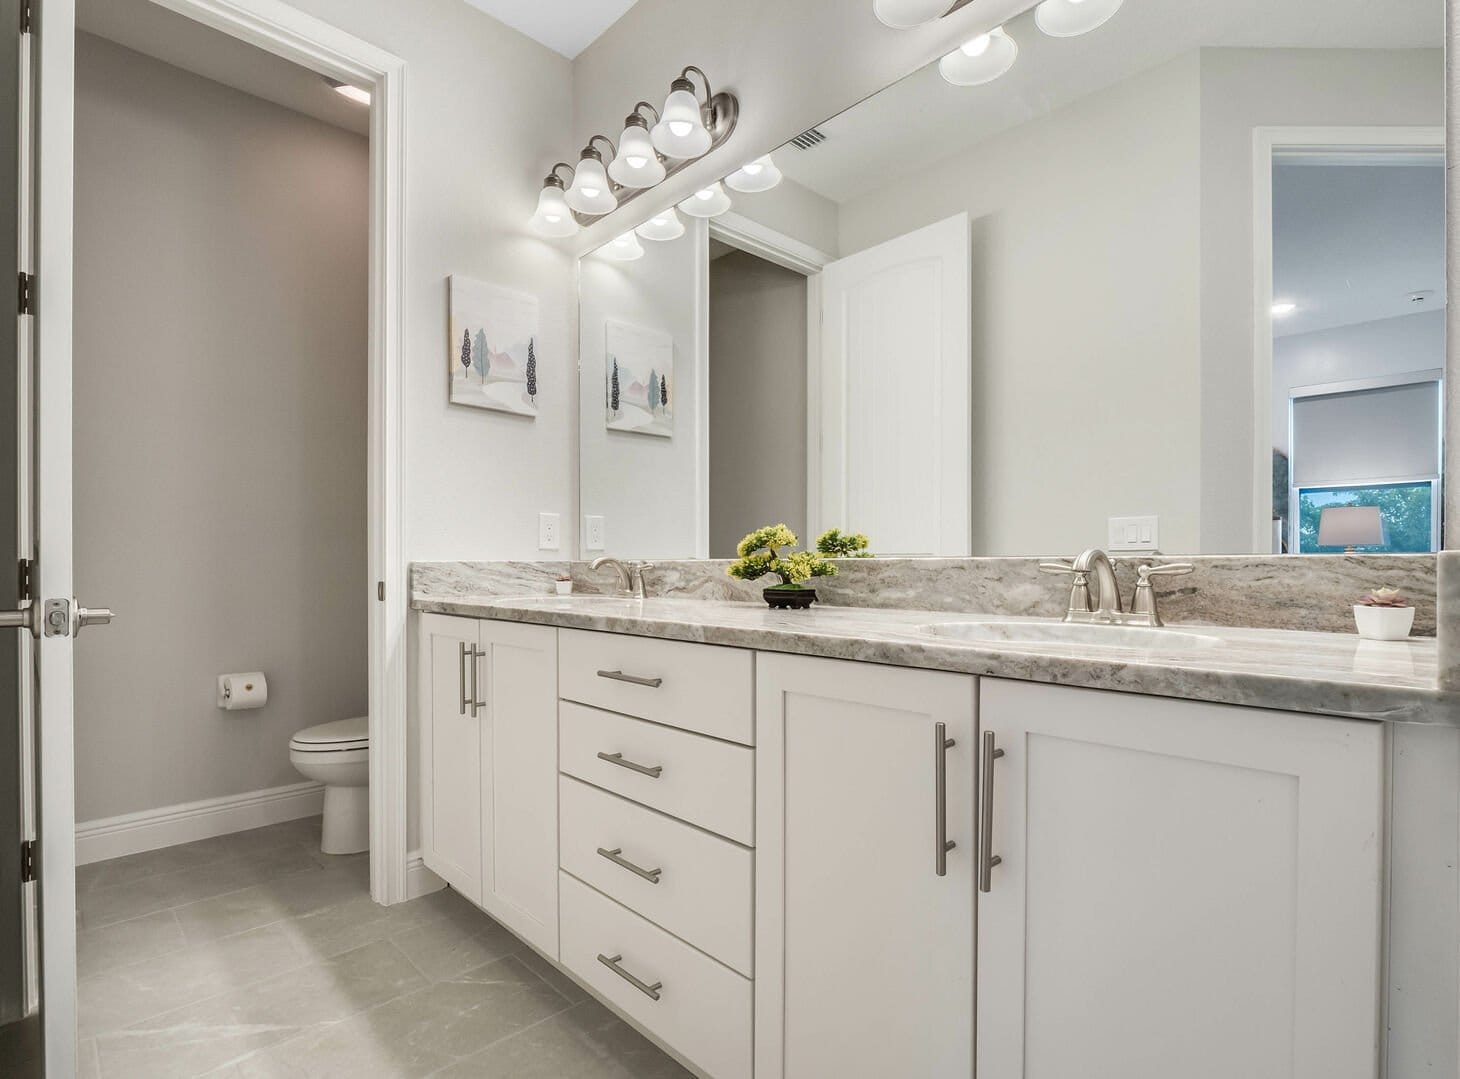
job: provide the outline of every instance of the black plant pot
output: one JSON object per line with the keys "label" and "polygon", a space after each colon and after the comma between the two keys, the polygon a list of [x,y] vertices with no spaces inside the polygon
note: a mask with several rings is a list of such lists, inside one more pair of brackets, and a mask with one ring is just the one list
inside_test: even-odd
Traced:
{"label": "black plant pot", "polygon": [[807,609],[816,601],[817,595],[815,588],[796,588],[768,587],[763,590],[763,595],[769,607],[776,609]]}

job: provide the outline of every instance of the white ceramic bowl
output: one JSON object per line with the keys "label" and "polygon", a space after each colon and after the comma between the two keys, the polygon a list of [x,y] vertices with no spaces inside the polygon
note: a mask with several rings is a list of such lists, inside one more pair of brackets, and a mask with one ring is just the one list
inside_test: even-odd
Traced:
{"label": "white ceramic bowl", "polygon": [[1359,637],[1372,640],[1391,641],[1404,640],[1409,636],[1413,625],[1415,613],[1414,608],[1380,607],[1355,605],[1353,609]]}

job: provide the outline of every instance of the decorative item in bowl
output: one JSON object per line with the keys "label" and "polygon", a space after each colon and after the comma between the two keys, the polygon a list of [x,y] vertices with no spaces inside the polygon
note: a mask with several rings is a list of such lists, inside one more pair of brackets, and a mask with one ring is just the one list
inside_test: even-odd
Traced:
{"label": "decorative item in bowl", "polygon": [[738,560],[726,568],[727,575],[743,580],[756,580],[770,573],[780,577],[780,583],[765,588],[761,594],[769,606],[776,609],[808,609],[817,599],[816,589],[806,584],[814,578],[834,575],[838,571],[829,557],[871,557],[864,552],[869,543],[864,535],[844,536],[836,529],[829,530],[820,537],[816,551],[792,551],[782,554],[782,549],[794,547],[799,543],[798,537],[784,523],[761,528],[745,536],[737,547]]}
{"label": "decorative item in bowl", "polygon": [[573,587],[571,576],[564,575],[557,578],[555,582],[555,589],[557,594],[561,596],[571,595]]}
{"label": "decorative item in bowl", "polygon": [[1379,588],[1359,599],[1353,608],[1357,629],[1360,637],[1371,640],[1396,641],[1407,639],[1412,629],[1415,612],[1408,600],[1395,589]]}

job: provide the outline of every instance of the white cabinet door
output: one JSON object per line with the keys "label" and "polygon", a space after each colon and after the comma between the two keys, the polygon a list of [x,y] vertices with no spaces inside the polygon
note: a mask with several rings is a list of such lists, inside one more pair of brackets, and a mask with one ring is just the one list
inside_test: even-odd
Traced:
{"label": "white cabinet door", "polygon": [[419,703],[422,807],[422,855],[425,865],[462,894],[478,904],[482,899],[482,724],[471,704],[471,659],[479,637],[477,620],[424,613],[419,621]]}
{"label": "white cabinet door", "polygon": [[[756,1079],[885,1079],[890,1076],[967,1079],[973,1067],[975,678],[967,676],[763,653],[757,660]],[[939,875],[936,838],[942,829],[956,846],[946,852],[946,875]],[[940,767],[946,769],[943,801],[938,800]]]}
{"label": "white cabinet door", "polygon": [[557,671],[557,630],[547,627],[495,621],[480,621],[476,656],[477,722],[481,731],[480,772],[484,779],[480,805],[482,888],[481,905],[504,925],[553,958],[558,956]]}
{"label": "white cabinet door", "polygon": [[978,909],[978,1070],[985,1079],[1173,1079],[1373,1079],[1377,1070],[1383,740],[1381,725],[1194,702],[985,679],[981,681],[980,726],[1005,754],[992,765],[991,853],[1000,857]]}

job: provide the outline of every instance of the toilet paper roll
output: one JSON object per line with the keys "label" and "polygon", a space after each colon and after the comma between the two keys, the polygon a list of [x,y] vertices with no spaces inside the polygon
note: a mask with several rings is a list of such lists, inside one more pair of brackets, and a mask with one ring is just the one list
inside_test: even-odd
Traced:
{"label": "toilet paper roll", "polygon": [[217,707],[230,711],[262,708],[267,702],[268,694],[266,678],[263,672],[247,672],[243,673],[226,674],[218,676],[218,692]]}

